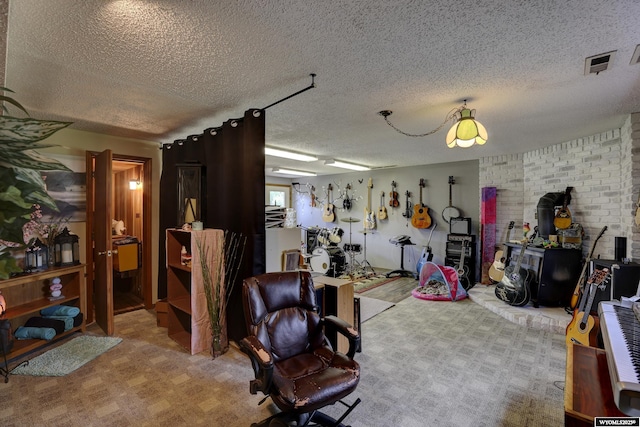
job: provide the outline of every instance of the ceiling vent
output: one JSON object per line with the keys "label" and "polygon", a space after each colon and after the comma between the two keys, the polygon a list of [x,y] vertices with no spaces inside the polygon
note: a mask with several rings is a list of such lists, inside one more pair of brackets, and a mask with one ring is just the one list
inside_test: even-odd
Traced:
{"label": "ceiling vent", "polygon": [[598,74],[603,71],[608,70],[612,63],[615,55],[616,51],[613,51],[605,53],[586,58],[585,65],[585,75],[594,74]]}
{"label": "ceiling vent", "polygon": [[632,65],[640,63],[640,45],[637,45],[636,47],[630,63],[630,65]]}

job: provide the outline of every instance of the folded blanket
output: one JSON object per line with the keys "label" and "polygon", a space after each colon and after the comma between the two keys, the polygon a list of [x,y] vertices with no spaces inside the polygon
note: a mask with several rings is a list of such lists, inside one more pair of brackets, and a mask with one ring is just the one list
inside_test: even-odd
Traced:
{"label": "folded blanket", "polygon": [[78,307],[62,305],[58,305],[56,306],[52,306],[41,310],[40,313],[43,316],[66,316],[75,317],[80,313],[80,309]]}
{"label": "folded blanket", "polygon": [[38,317],[33,317],[28,319],[24,326],[26,327],[30,327],[51,328],[55,330],[56,334],[62,334],[65,330],[65,321],[61,320],[48,318]]}
{"label": "folded blanket", "polygon": [[56,334],[55,329],[51,328],[29,327],[21,326],[15,330],[14,335],[15,339],[41,339],[50,340],[54,338]]}
{"label": "folded blanket", "polygon": [[80,313],[74,317],[73,318],[73,327],[79,327],[82,323],[84,319],[84,317],[82,313]]}
{"label": "folded blanket", "polygon": [[73,317],[65,316],[42,316],[46,319],[50,319],[59,320],[64,322],[64,331],[67,331],[73,328],[74,323],[74,319]]}

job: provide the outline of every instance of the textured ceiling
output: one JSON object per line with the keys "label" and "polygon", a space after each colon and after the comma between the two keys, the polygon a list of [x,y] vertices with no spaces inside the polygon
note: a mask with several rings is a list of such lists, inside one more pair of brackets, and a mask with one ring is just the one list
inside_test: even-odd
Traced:
{"label": "textured ceiling", "polygon": [[[635,48],[640,42],[640,2],[636,0],[522,0],[518,1],[370,0],[334,1],[270,0],[257,1],[165,0],[9,0],[6,84],[35,117],[74,121],[73,128],[166,143],[221,125],[227,119],[241,117],[247,108],[262,108],[311,84],[310,73],[316,73],[316,87],[267,110],[266,144],[374,167],[407,166],[473,159],[488,155],[518,153],[620,127],[628,114],[640,111],[640,64],[629,65]],[[391,121],[407,133],[424,133],[439,127],[449,111],[466,101],[489,132],[487,145],[468,149],[447,149],[444,140],[448,127],[428,137],[414,138],[396,133],[376,112],[392,109]],[[610,69],[597,75],[584,76],[585,57],[618,50]],[[320,173],[340,173],[322,162],[302,163],[267,157],[267,166],[293,167]]]}

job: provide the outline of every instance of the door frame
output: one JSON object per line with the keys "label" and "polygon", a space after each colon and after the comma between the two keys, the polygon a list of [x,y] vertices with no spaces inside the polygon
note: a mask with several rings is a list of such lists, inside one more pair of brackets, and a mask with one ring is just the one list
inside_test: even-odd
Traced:
{"label": "door frame", "polygon": [[[145,309],[153,309],[152,268],[152,175],[152,158],[125,155],[113,153],[112,161],[127,161],[143,165],[143,173],[141,177],[142,191],[142,228],[143,232],[141,261],[142,267],[142,279],[141,279]],[[86,239],[85,249],[87,270],[86,268],[87,324],[95,321],[93,300],[94,272],[94,235],[93,230],[95,225],[93,209],[95,205],[94,168],[95,157],[101,152],[91,151],[86,151],[86,204],[87,208],[86,221]]]}

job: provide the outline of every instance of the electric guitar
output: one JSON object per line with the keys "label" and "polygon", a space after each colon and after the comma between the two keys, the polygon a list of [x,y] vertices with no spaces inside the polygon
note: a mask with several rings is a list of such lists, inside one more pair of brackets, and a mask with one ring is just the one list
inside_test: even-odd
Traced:
{"label": "electric guitar", "polygon": [[388,218],[387,211],[387,210],[384,203],[384,195],[385,195],[384,191],[381,191],[380,196],[381,196],[379,209],[378,210],[378,220],[383,220]]}
{"label": "electric guitar", "polygon": [[575,288],[570,301],[570,307],[572,310],[576,308],[581,295],[585,289],[584,282],[586,275],[587,268],[592,258],[595,248],[596,244],[601,237],[607,229],[607,226],[604,226],[594,240],[587,256],[585,259],[582,270]]}
{"label": "electric guitar", "polygon": [[428,207],[422,203],[422,190],[425,186],[425,182],[424,179],[420,179],[420,184],[419,182],[420,190],[420,200],[419,204],[414,205],[414,212],[411,221],[412,225],[416,228],[423,229],[430,227],[432,221],[428,213]]}
{"label": "electric guitar", "polygon": [[495,255],[493,258],[493,263],[489,269],[489,278],[497,283],[501,280],[504,275],[504,270],[507,265],[506,263],[507,259],[505,255],[507,252],[507,243],[511,236],[511,231],[516,223],[515,221],[510,221],[507,230],[507,238],[504,242],[502,249],[497,250]]}
{"label": "electric guitar", "polygon": [[407,219],[411,218],[412,214],[412,209],[410,200],[411,194],[408,190],[405,192],[406,200],[406,207],[405,211],[402,215]]}
{"label": "electric guitar", "polygon": [[566,330],[566,340],[567,344],[571,343],[589,346],[596,346],[596,334],[590,334],[596,324],[596,319],[590,314],[592,305],[596,295],[596,289],[604,290],[610,278],[609,269],[605,268],[601,270],[597,268],[586,282],[589,287],[589,295],[588,300],[583,308],[575,311],[573,317]]}
{"label": "electric guitar", "polygon": [[327,188],[327,200],[324,206],[322,218],[324,222],[334,222],[335,218],[334,210],[334,206],[331,200],[332,198],[332,184],[330,183]]}
{"label": "electric guitar", "polygon": [[390,201],[389,202],[389,206],[394,207],[399,207],[400,203],[399,204],[398,198],[399,196],[397,191],[396,190],[396,186],[397,186],[395,181],[392,181],[391,186],[392,186],[392,190],[389,194]]}
{"label": "electric guitar", "polygon": [[315,192],[315,187],[313,186],[312,185],[310,191],[311,203],[310,207],[316,207],[316,196],[314,192]]}
{"label": "electric guitar", "polygon": [[471,285],[469,279],[469,270],[468,266],[464,264],[465,257],[467,248],[469,243],[467,239],[462,240],[461,254],[460,259],[457,267],[456,268],[457,275],[460,282],[464,289],[467,290],[471,288]]}
{"label": "electric guitar", "polygon": [[565,191],[564,199],[562,208],[558,210],[555,216],[554,221],[554,226],[559,229],[566,229],[570,227],[572,222],[571,213],[567,207],[568,203],[568,198],[573,187],[567,187]]}
{"label": "electric guitar", "polygon": [[348,192],[351,188],[351,184],[347,184],[345,189],[345,193],[343,201],[343,208],[349,212],[352,206],[352,202]]}
{"label": "electric guitar", "polygon": [[521,250],[515,266],[509,266],[505,268],[504,275],[501,281],[496,285],[495,294],[499,299],[504,301],[513,306],[525,306],[530,300],[530,294],[529,283],[531,280],[531,271],[521,267],[528,241],[524,239]]}
{"label": "electric guitar", "polygon": [[375,214],[371,208],[371,189],[373,188],[372,179],[373,178],[369,178],[368,183],[368,196],[367,205],[364,211],[364,229],[376,229],[376,221]]}

